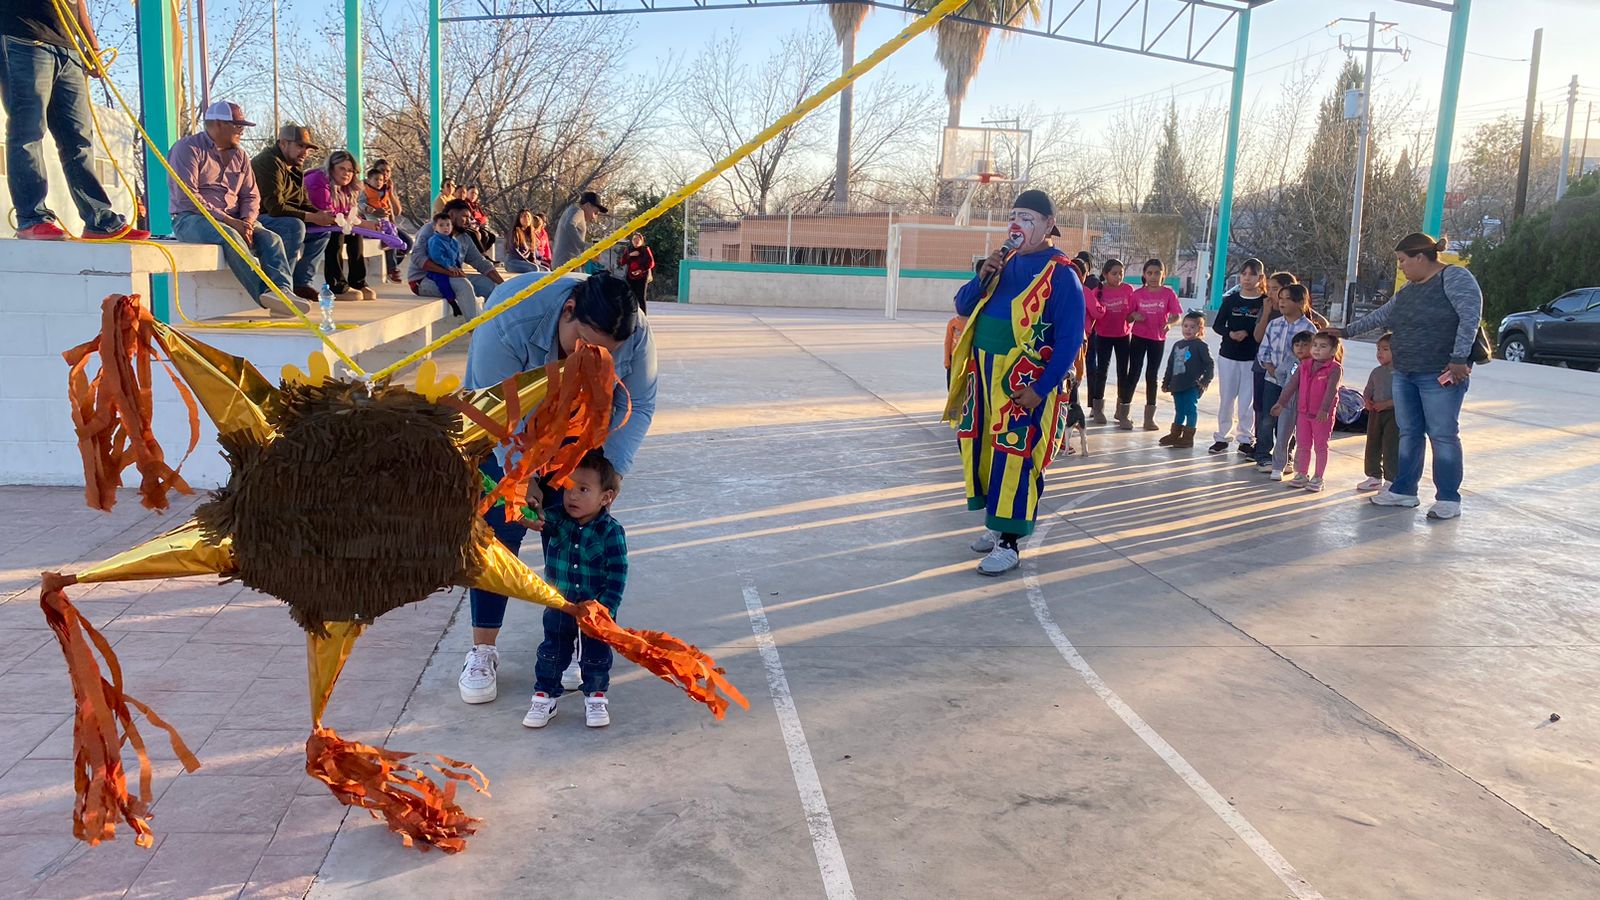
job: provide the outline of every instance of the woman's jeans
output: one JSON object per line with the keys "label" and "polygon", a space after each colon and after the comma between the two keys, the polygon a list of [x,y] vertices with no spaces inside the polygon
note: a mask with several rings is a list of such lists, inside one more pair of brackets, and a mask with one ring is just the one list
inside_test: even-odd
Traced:
{"label": "woman's jeans", "polygon": [[1396,371],[1393,377],[1394,410],[1399,431],[1398,468],[1390,493],[1416,497],[1425,459],[1424,436],[1431,443],[1433,454],[1432,475],[1438,501],[1459,502],[1464,469],[1463,453],[1459,437],[1459,413],[1471,379],[1448,386],[1439,384],[1437,374],[1407,373]]}
{"label": "woman's jeans", "polygon": [[93,171],[90,98],[86,71],[72,50],[10,36],[0,36],[0,97],[7,114],[5,145],[7,179],[19,231],[57,218],[46,204],[48,189],[43,151],[43,138],[47,127],[55,142],[69,194],[87,229],[109,234],[124,226],[124,218],[113,210],[107,194]]}

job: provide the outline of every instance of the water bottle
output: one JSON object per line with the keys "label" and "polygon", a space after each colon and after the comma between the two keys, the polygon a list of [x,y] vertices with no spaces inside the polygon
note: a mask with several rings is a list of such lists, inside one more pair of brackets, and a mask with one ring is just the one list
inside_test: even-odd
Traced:
{"label": "water bottle", "polygon": [[323,284],[318,295],[319,305],[321,312],[321,322],[319,328],[322,333],[326,334],[333,333],[336,329],[333,312],[334,308],[334,296],[328,284]]}

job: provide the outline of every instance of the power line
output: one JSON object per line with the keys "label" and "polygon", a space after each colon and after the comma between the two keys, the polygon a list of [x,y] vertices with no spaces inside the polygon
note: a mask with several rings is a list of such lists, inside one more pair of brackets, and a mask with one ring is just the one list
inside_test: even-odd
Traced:
{"label": "power line", "polygon": [[[1524,57],[1518,58],[1507,57],[1467,50],[1467,54],[1483,58],[1508,62],[1528,62],[1529,58]],[[1447,48],[1446,44],[1412,33],[1397,29],[1397,33],[1441,48]]]}

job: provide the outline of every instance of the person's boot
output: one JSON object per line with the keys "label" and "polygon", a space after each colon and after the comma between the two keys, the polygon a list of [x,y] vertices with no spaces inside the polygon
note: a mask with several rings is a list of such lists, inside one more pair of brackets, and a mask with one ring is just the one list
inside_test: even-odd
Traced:
{"label": "person's boot", "polygon": [[1108,421],[1104,413],[1104,399],[1091,402],[1092,417],[1091,418],[1092,423],[1096,425],[1105,425]]}
{"label": "person's boot", "polygon": [[1157,406],[1154,404],[1148,404],[1144,407],[1145,413],[1144,412],[1143,430],[1148,431],[1158,431],[1159,427],[1155,420]]}
{"label": "person's boot", "polygon": [[1171,427],[1168,434],[1162,437],[1157,443],[1161,446],[1172,446],[1180,436],[1183,428],[1175,422]]}
{"label": "person's boot", "polygon": [[1184,426],[1179,428],[1179,433],[1176,440],[1170,446],[1174,449],[1186,449],[1193,448],[1196,429],[1192,426]]}
{"label": "person's boot", "polygon": [[1127,431],[1133,430],[1133,425],[1131,419],[1129,418],[1130,404],[1126,403],[1118,402],[1115,407],[1113,419],[1118,430]]}

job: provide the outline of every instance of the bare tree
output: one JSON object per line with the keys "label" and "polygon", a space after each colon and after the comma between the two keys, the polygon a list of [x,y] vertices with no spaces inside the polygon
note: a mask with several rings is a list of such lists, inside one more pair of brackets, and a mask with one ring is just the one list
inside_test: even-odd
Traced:
{"label": "bare tree", "polygon": [[[828,81],[833,62],[832,44],[827,33],[813,29],[793,32],[778,39],[776,49],[755,69],[742,62],[740,36],[735,30],[712,38],[689,66],[676,106],[685,148],[707,163],[717,162],[742,145]],[[774,201],[784,194],[803,194],[810,180],[804,171],[807,154],[823,150],[825,123],[813,115],[789,127],[758,148],[720,178],[721,189],[739,214],[764,214],[776,208]]]}

